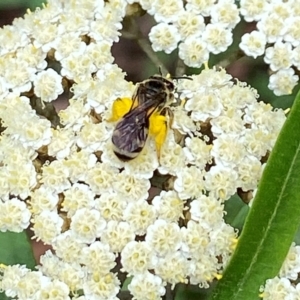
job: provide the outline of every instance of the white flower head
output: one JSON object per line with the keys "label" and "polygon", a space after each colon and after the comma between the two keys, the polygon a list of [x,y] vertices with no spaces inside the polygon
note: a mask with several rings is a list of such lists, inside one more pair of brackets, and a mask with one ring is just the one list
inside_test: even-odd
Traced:
{"label": "white flower head", "polygon": [[203,40],[207,45],[207,49],[214,54],[218,54],[227,50],[227,48],[231,45],[233,41],[233,37],[232,33],[230,29],[226,29],[222,24],[218,23],[213,23],[215,24],[208,24],[203,34]]}
{"label": "white flower head", "polygon": [[124,248],[121,253],[121,261],[123,268],[128,274],[133,275],[140,274],[145,272],[149,269],[153,269],[156,259],[153,251],[150,245],[146,242],[142,242],[130,241]]}
{"label": "white flower head", "polygon": [[174,25],[170,25],[165,23],[159,23],[151,28],[151,30],[149,34],[149,38],[152,44],[152,47],[154,51],[163,51],[167,53],[168,54],[175,50],[179,41],[180,41],[180,37],[179,33],[177,29]]}
{"label": "white flower head", "polygon": [[68,217],[70,217],[74,216],[79,209],[83,208],[92,209],[94,206],[94,199],[95,195],[91,190],[89,186],[81,183],[74,183],[70,188],[63,192],[64,198],[62,204],[62,211],[68,212],[67,213]]}
{"label": "white flower head", "polygon": [[211,11],[211,10],[215,4],[216,1],[214,0],[200,0],[202,1],[196,0],[187,0],[186,9],[188,11],[192,11],[205,17],[210,15]]}
{"label": "white flower head", "polygon": [[88,269],[94,272],[96,271],[100,272],[104,275],[105,275],[110,272],[111,268],[112,270],[116,264],[115,260],[116,256],[114,255],[110,249],[109,245],[103,243],[99,241],[94,242],[88,246],[84,247],[81,253],[80,262],[86,266],[88,267]]}
{"label": "white flower head", "polygon": [[213,6],[211,12],[211,23],[218,23],[222,24],[227,28],[233,29],[239,22],[240,21],[239,10],[237,6],[233,1],[229,0],[225,0],[221,1],[217,1],[219,2]]}
{"label": "white flower head", "polygon": [[130,242],[134,240],[135,236],[134,231],[128,223],[122,221],[120,222],[112,220],[107,223],[107,226],[101,236],[101,241],[104,243],[108,244],[110,247],[111,251],[116,252],[121,252],[126,245]]}
{"label": "white flower head", "polygon": [[57,73],[57,72],[50,68],[46,70],[39,72],[36,77],[34,81],[34,91],[36,95],[36,96],[40,97],[42,101],[46,102],[50,102],[57,99],[58,95],[62,94],[63,92],[62,80],[62,76]]}
{"label": "white flower head", "polygon": [[90,243],[94,242],[97,237],[100,237],[106,225],[105,220],[101,218],[99,211],[92,209],[82,208],[77,210],[71,220],[71,224],[70,226],[71,232],[74,236],[76,238],[80,241],[84,243]]}
{"label": "white flower head", "polygon": [[272,14],[266,15],[257,23],[257,29],[263,33],[266,37],[268,43],[274,43],[277,41],[281,41],[285,33],[286,29],[284,25],[284,20],[274,13],[270,13]]}
{"label": "white flower head", "polygon": [[96,210],[97,208],[100,212],[102,217],[107,221],[113,220],[115,221],[119,221],[123,220],[123,214],[127,204],[126,200],[120,194],[113,192],[105,192],[100,195],[100,197],[95,199],[94,203]]}
{"label": "white flower head", "polygon": [[267,43],[265,35],[260,31],[255,30],[250,33],[247,33],[242,36],[240,45],[240,49],[244,51],[246,55],[256,58],[259,56],[264,54],[265,50],[266,43]]}
{"label": "white flower head", "polygon": [[152,203],[152,204],[156,210],[158,215],[158,218],[161,219],[165,220],[169,222],[178,222],[179,218],[184,218],[183,214],[185,201],[182,200],[175,191],[171,190],[169,191],[161,191],[160,195],[157,196],[153,198]]}
{"label": "white flower head", "polygon": [[300,16],[295,16],[293,17],[289,17],[287,20],[286,29],[287,27],[286,32],[284,36],[284,41],[291,43],[295,47],[300,45]]}
{"label": "white flower head", "polygon": [[31,214],[24,201],[22,201],[16,198],[13,198],[5,202],[0,201],[0,231],[3,232],[9,231],[16,232],[21,232],[29,226]]}
{"label": "white flower head", "polygon": [[118,279],[116,274],[110,272],[104,275],[100,272],[95,271],[92,275],[87,278],[83,284],[83,290],[84,294],[87,298],[88,299],[112,299],[117,300],[116,296],[120,289],[120,282]]}
{"label": "white flower head", "polygon": [[178,15],[175,22],[174,23],[176,26],[178,30],[182,40],[184,40],[188,38],[188,37],[195,36],[200,37],[203,32],[205,28],[204,18],[200,15],[195,13],[192,11],[186,11],[182,10]]}
{"label": "white flower head", "polygon": [[57,212],[44,210],[41,214],[37,215],[36,214],[32,220],[33,224],[34,223],[32,228],[34,233],[34,237],[38,240],[42,240],[44,243],[48,244],[52,244],[56,238],[60,235],[64,221],[63,220],[58,214]]}
{"label": "white flower head", "polygon": [[177,177],[174,183],[174,188],[175,190],[178,194],[181,199],[186,199],[199,197],[202,193],[204,190],[203,174],[201,170],[195,166],[191,166],[189,167],[184,167],[181,171],[177,173]]}
{"label": "white flower head", "polygon": [[184,62],[187,66],[200,68],[204,62],[208,61],[209,57],[209,52],[207,46],[207,44],[202,38],[198,37],[189,37],[181,43],[180,42],[179,49],[179,56]]}
{"label": "white flower head", "polygon": [[271,75],[269,81],[268,88],[274,91],[274,94],[278,96],[289,94],[291,94],[293,89],[296,85],[298,83],[299,77],[299,76],[294,74],[296,73],[294,71],[292,68],[284,69],[283,69]]}
{"label": "white flower head", "polygon": [[296,299],[291,297],[294,293],[294,288],[291,283],[287,278],[282,278],[276,277],[271,279],[266,280],[266,283],[263,290],[264,300],[272,300],[272,299],[280,297],[282,299]]}
{"label": "white flower head", "polygon": [[159,219],[161,220],[156,220],[153,224],[148,227],[146,237],[146,241],[150,246],[159,256],[163,256],[173,252],[179,249],[181,245],[181,235],[179,226],[175,223],[168,223],[167,221]]}
{"label": "white flower head", "polygon": [[270,4],[268,1],[260,0],[241,0],[240,3],[240,12],[243,16],[247,23],[248,22],[259,21],[268,11]]}
{"label": "white flower head", "polygon": [[268,47],[266,50],[265,56],[264,57],[264,61],[269,64],[272,71],[277,71],[283,69],[287,69],[291,67],[292,63],[292,47],[290,43],[284,43],[279,41],[275,43],[273,47]]}
{"label": "white flower head", "polygon": [[183,2],[180,0],[170,0],[166,2],[167,1],[161,0],[154,0],[151,7],[148,11],[149,14],[153,15],[156,21],[159,22],[166,22],[164,23],[174,22],[177,18],[178,13],[180,13],[183,9]]}
{"label": "white flower head", "polygon": [[151,205],[150,205],[145,201],[140,201],[133,203],[134,202],[129,203],[124,212],[124,217],[123,215],[124,220],[128,222],[137,235],[143,235],[146,233],[148,226],[150,226],[155,221],[156,217],[156,213],[155,208]]}
{"label": "white flower head", "polygon": [[144,273],[136,275],[133,277],[128,287],[129,290],[136,300],[160,300],[161,298],[165,293],[165,289],[164,284],[161,278],[160,277],[149,272],[144,272]]}

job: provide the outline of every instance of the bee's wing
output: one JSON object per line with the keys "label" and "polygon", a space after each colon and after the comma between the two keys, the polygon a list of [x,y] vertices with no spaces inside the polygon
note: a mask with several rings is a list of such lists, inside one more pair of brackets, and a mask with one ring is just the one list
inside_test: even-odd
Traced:
{"label": "bee's wing", "polygon": [[112,141],[115,146],[119,149],[126,153],[139,153],[144,146],[148,135],[149,121],[147,115],[147,110],[142,110],[138,107],[125,115],[116,126],[112,137]]}

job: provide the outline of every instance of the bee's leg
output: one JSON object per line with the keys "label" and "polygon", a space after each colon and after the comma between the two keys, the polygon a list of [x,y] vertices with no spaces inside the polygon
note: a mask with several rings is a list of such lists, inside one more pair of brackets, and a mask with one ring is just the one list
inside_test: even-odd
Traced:
{"label": "bee's leg", "polygon": [[171,128],[173,124],[174,118],[174,114],[172,110],[171,111],[170,107],[167,107],[163,108],[160,114],[163,116],[169,117],[168,118],[168,127]]}
{"label": "bee's leg", "polygon": [[114,102],[112,106],[112,114],[110,118],[107,120],[110,122],[118,121],[120,119],[131,109],[133,101],[129,98],[117,98]]}
{"label": "bee's leg", "polygon": [[156,148],[158,157],[160,157],[160,154],[161,148],[166,139],[168,128],[172,127],[174,116],[173,112],[169,107],[165,107],[163,110],[158,113],[153,114],[150,118],[150,133],[155,139]]}

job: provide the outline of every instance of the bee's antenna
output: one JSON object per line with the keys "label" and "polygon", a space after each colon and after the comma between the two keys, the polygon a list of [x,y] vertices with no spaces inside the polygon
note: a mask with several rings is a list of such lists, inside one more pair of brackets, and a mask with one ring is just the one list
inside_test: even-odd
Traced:
{"label": "bee's antenna", "polygon": [[159,66],[158,70],[160,75],[163,77],[161,66]]}
{"label": "bee's antenna", "polygon": [[176,79],[174,80],[183,79],[193,80],[191,77],[185,76],[181,76],[177,77],[171,77],[171,79]]}

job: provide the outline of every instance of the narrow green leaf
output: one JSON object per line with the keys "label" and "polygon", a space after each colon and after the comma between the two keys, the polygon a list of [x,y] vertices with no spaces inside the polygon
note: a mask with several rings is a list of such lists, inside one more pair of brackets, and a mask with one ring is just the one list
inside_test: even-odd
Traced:
{"label": "narrow green leaf", "polygon": [[32,250],[31,245],[28,239],[26,232],[25,231],[20,233],[6,232],[0,232],[0,264],[10,265],[19,264],[23,264],[27,266],[27,268],[33,269],[36,264],[35,261]]}
{"label": "narrow green leaf", "polygon": [[249,210],[249,206],[244,203],[238,195],[235,195],[225,202],[224,206],[224,211],[226,211],[226,215],[224,216],[225,222],[229,224],[233,227],[239,229],[239,233],[240,232],[244,224],[247,215]]}
{"label": "narrow green leaf", "polygon": [[210,299],[217,300],[253,300],[258,299],[259,291],[259,287],[265,284],[266,279],[275,277],[278,273],[283,261],[287,254],[290,246],[298,229],[300,220],[300,144],[300,128],[299,124],[300,116],[300,93],[298,93],[291,111],[286,121],[275,145],[263,174],[256,197],[247,219],[235,252],[229,264],[224,273],[223,277],[218,284]]}

